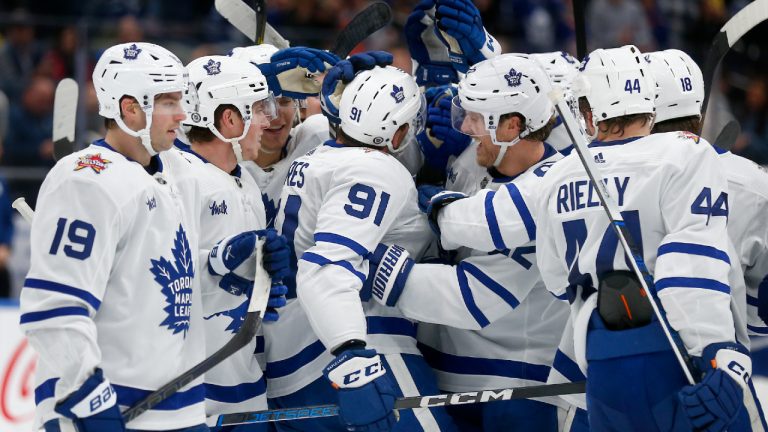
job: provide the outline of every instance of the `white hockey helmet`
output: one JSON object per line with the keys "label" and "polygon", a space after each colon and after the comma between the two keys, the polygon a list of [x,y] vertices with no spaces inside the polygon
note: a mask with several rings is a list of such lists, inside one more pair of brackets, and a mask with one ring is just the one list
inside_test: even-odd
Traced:
{"label": "white hockey helmet", "polygon": [[547,74],[553,87],[557,87],[563,90],[564,97],[570,102],[574,99],[571,91],[572,83],[579,70],[579,62],[572,56],[566,52],[562,51],[556,51],[554,52],[531,54],[530,57],[538,62]]}
{"label": "white hockey helmet", "polygon": [[[451,112],[453,129],[474,137],[489,135],[493,143],[502,147],[494,165],[499,165],[507,149],[525,137],[547,125],[554,114],[554,107],[548,95],[552,88],[547,74],[538,63],[525,54],[505,54],[474,64],[460,82],[458,88],[458,94],[453,100]],[[498,139],[496,133],[500,119],[504,114],[518,113],[525,117],[524,130],[512,141],[505,142]],[[468,124],[479,124],[479,127],[468,128]],[[465,124],[465,119],[470,123]]]}
{"label": "white hockey helmet", "polygon": [[399,127],[405,124],[409,124],[409,133],[416,135],[424,128],[426,115],[426,101],[414,78],[400,69],[389,66],[360,71],[346,87],[342,95],[339,106],[340,127],[346,135],[362,143],[380,147],[386,147],[394,154],[402,151],[411,140],[404,140],[396,150],[392,145],[392,140]]}
{"label": "white hockey helmet", "polygon": [[693,116],[700,116],[704,93],[704,86],[702,73],[699,67],[685,52],[674,49],[649,53],[645,57],[649,64],[651,73],[656,82],[656,91],[655,98],[656,116],[655,121],[659,122],[672,119]]}
{"label": "white hockey helmet", "polygon": [[605,49],[598,49],[590,53],[581,64],[578,75],[574,80],[572,90],[576,98],[585,97],[590,105],[592,113],[592,121],[595,132],[592,138],[595,138],[598,130],[597,123],[609,119],[631,114],[654,113],[655,83],[647,62],[642,57],[640,50],[631,44],[619,48]]}
{"label": "white hockey helmet", "polygon": [[[181,61],[167,49],[151,43],[136,42],[116,45],[109,48],[101,55],[94,69],[92,77],[99,105],[99,114],[106,118],[113,119],[121,129],[131,136],[140,137],[142,144],[151,156],[158,154],[151,146],[150,133],[155,96],[165,93],[184,92],[188,89],[188,75]],[[125,96],[134,97],[146,115],[146,127],[138,131],[131,130],[123,121],[120,110],[120,99]]]}
{"label": "white hockey helmet", "polygon": [[[239,141],[246,136],[250,127],[254,111],[262,111],[270,121],[274,117],[276,109],[274,99],[268,89],[267,80],[257,67],[248,62],[228,56],[203,56],[186,65],[190,76],[190,85],[196,89],[196,98],[184,98],[184,105],[188,115],[184,123],[191,126],[207,128],[218,138],[231,144],[238,162],[242,162],[242,151]],[[215,111],[221,105],[233,105],[238,111],[244,122],[244,129],[240,137],[225,138],[215,126]]]}

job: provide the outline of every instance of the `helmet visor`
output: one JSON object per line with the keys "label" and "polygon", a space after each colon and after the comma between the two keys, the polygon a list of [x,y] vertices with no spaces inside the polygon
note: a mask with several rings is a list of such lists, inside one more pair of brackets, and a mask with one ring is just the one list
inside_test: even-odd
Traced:
{"label": "helmet visor", "polygon": [[459,95],[452,98],[451,111],[451,124],[454,129],[466,135],[474,137],[478,137],[490,135],[486,125],[485,117],[482,113],[469,110],[462,107]]}
{"label": "helmet visor", "polygon": [[278,105],[272,92],[269,92],[268,96],[264,99],[259,100],[253,103],[252,108],[252,116],[255,120],[258,117],[264,116],[267,122],[277,118],[278,112]]}
{"label": "helmet visor", "polygon": [[413,130],[414,136],[420,133],[424,130],[426,126],[427,110],[427,106],[426,99],[423,93],[419,92],[420,102],[419,100],[420,105],[415,117],[414,118],[411,123]]}

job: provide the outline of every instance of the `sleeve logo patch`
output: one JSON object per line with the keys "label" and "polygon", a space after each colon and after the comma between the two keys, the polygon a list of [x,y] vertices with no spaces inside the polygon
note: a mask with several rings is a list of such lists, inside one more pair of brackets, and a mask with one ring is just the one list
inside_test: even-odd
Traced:
{"label": "sleeve logo patch", "polygon": [[97,175],[106,169],[108,164],[113,163],[110,161],[102,158],[101,153],[95,154],[89,154],[78,158],[74,171],[78,171],[87,168],[91,168]]}

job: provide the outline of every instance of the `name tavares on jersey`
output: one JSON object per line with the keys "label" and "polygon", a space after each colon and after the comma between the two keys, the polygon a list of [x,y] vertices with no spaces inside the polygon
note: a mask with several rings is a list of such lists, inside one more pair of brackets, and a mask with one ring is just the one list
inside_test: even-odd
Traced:
{"label": "name tavares on jersey", "polygon": [[309,167],[309,163],[301,161],[294,161],[291,165],[286,175],[285,184],[287,186],[294,186],[292,187],[302,188],[305,182],[305,179],[303,170]]}
{"label": "name tavares on jersey", "polygon": [[[576,211],[581,209],[601,206],[597,191],[594,190],[594,186],[590,180],[587,179],[583,180],[577,180],[565,183],[558,188],[557,197],[557,214]],[[614,194],[619,207],[623,206],[624,200],[624,196],[630,181],[630,177],[614,177],[610,178],[604,178],[603,181],[607,188],[609,194]]]}
{"label": "name tavares on jersey", "polygon": [[185,337],[189,327],[192,287],[194,272],[192,255],[185,231],[180,225],[175,237],[173,246],[171,250],[173,262],[161,256],[158,260],[150,259],[152,266],[150,270],[154,276],[155,281],[159,284],[166,301],[166,305],[163,310],[168,314],[159,326],[165,326],[175,334],[182,332]]}

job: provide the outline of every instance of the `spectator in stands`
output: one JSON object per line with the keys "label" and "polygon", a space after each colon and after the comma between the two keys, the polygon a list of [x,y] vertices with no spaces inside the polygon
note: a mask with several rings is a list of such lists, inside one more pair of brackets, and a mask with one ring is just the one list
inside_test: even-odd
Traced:
{"label": "spectator in stands", "polygon": [[52,154],[53,146],[51,138],[52,126],[52,112],[55,88],[54,82],[49,78],[41,76],[37,76],[32,79],[24,90],[20,103],[12,104],[10,112],[10,127],[6,135],[4,164],[15,166],[53,166]]}
{"label": "spectator in stands", "polygon": [[648,18],[640,2],[636,0],[593,0],[588,4],[586,20],[588,28],[588,35],[587,39],[591,50],[598,48],[607,48],[618,47],[629,44],[635,44],[642,52],[654,50],[656,45],[652,35]]}
{"label": "spectator in stands", "polygon": [[78,44],[77,28],[73,26],[68,26],[61,29],[57,40],[54,47],[47,51],[38,70],[42,74],[48,76],[57,82],[64,78],[75,76],[75,56]]}
{"label": "spectator in stands", "polygon": [[768,125],[767,127],[768,117],[768,84],[764,76],[756,76],[751,79],[746,91],[744,113],[737,116],[741,123],[743,133],[736,142],[732,150],[736,154],[740,155],[760,164],[768,164]]}
{"label": "spectator in stands", "polygon": [[12,104],[16,103],[20,97],[28,78],[34,75],[42,57],[42,53],[35,41],[35,28],[30,24],[31,16],[24,10],[19,9],[10,14],[10,21],[5,32],[6,42],[0,49],[0,90],[6,93]]}

